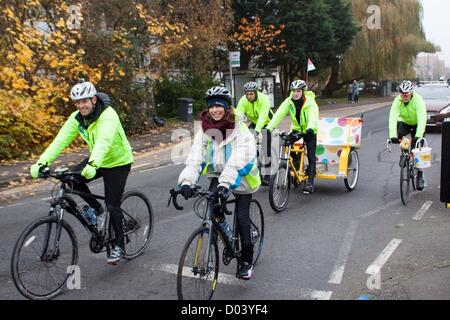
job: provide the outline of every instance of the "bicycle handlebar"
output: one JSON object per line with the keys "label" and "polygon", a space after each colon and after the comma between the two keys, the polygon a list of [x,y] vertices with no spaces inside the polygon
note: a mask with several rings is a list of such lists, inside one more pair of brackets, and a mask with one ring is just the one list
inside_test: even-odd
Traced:
{"label": "bicycle handlebar", "polygon": [[285,132],[283,132],[279,135],[282,140],[292,145],[297,141],[305,137],[305,134],[298,132],[294,134],[289,133]]}
{"label": "bicycle handlebar", "polygon": [[[221,208],[225,214],[229,215],[233,214],[226,208],[226,201],[222,201],[222,200],[215,192],[209,191],[201,190],[201,186],[196,186],[192,189],[193,193],[190,198],[193,198],[203,196],[207,197],[208,199],[213,201],[217,199],[218,199]],[[184,208],[178,204],[177,200],[177,196],[181,194],[181,190],[177,190],[171,189],[170,191],[170,195],[167,206],[169,207],[171,202],[172,202],[176,210],[183,210]]]}
{"label": "bicycle handlebar", "polygon": [[50,177],[55,178],[61,181],[76,181],[75,175],[81,175],[81,171],[74,171],[64,170],[58,171],[58,169],[51,171],[49,167],[43,167],[40,169],[39,176],[41,178],[46,179]]}

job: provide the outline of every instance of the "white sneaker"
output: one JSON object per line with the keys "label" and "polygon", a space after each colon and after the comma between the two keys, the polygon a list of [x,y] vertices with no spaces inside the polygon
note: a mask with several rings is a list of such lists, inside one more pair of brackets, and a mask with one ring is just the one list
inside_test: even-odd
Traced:
{"label": "white sneaker", "polygon": [[107,259],[107,263],[110,264],[114,264],[114,265],[122,259],[124,255],[124,250],[118,246],[115,246],[115,247],[111,252],[110,256]]}

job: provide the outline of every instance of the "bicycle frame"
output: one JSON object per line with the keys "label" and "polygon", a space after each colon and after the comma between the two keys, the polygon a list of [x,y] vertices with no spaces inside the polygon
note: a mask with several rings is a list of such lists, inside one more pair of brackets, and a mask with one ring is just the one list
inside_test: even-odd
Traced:
{"label": "bicycle frame", "polygon": [[[305,147],[297,145],[291,146],[288,142],[284,141],[282,146],[280,150],[280,161],[284,161],[288,162],[289,166],[292,171],[297,182],[300,183],[307,180],[308,176],[304,173],[304,169]],[[292,153],[299,155],[300,160],[300,164],[297,170],[293,160]],[[289,174],[290,174],[289,170],[286,170],[285,180],[287,179]]]}
{"label": "bicycle frame", "polygon": [[[53,245],[54,251],[53,255],[58,257],[59,251],[59,245],[62,227],[62,221],[64,218],[65,211],[66,211],[77,219],[92,236],[103,241],[105,237],[106,229],[105,227],[102,232],[99,232],[95,226],[88,224],[82,216],[82,210],[72,198],[67,194],[76,194],[76,195],[89,197],[101,200],[105,200],[105,197],[97,195],[84,193],[67,187],[67,181],[61,181],[61,185],[55,198],[51,205],[50,210],[48,215],[51,216],[56,212],[56,216],[58,221],[56,228],[56,234]],[[50,224],[47,228],[45,238],[45,244],[43,248],[43,255],[47,252],[50,240],[52,226]],[[105,226],[109,224],[108,214],[106,217]],[[56,206],[60,205],[60,210],[56,210]],[[113,239],[109,239],[106,242]]]}

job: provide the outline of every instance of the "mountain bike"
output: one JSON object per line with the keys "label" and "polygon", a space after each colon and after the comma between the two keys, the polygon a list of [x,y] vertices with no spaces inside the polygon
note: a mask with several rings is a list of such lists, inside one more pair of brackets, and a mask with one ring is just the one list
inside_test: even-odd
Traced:
{"label": "mountain bike", "polygon": [[[59,181],[52,190],[52,199],[48,215],[36,220],[26,227],[16,242],[11,259],[11,269],[13,281],[19,292],[27,298],[41,300],[53,298],[62,292],[70,276],[74,274],[78,256],[78,245],[74,230],[64,217],[66,212],[75,217],[90,234],[89,248],[95,254],[106,251],[108,256],[114,247],[115,241],[114,232],[109,217],[109,212],[105,209],[103,224],[93,225],[83,217],[83,211],[70,194],[82,195],[101,200],[106,200],[102,196],[80,192],[73,189],[72,184],[76,179],[74,175],[81,173],[70,170],[66,167],[56,169],[51,173],[49,168],[41,174],[41,178],[54,178]],[[124,217],[125,260],[132,259],[142,254],[150,241],[153,229],[153,212],[149,199],[143,194],[136,191],[128,191],[122,196],[121,207]]]}
{"label": "mountain bike", "polygon": [[[213,217],[213,209],[217,204],[224,214],[231,215],[226,206],[235,202],[235,200],[221,201],[214,192],[203,190],[199,186],[195,186],[193,197],[197,198],[194,204],[194,212],[202,221],[201,226],[190,235],[185,245],[180,258],[177,276],[177,293],[180,300],[211,300],[217,287],[219,274],[219,239],[224,245],[222,259],[223,265],[229,265],[232,260],[236,258],[236,277],[239,278],[238,271],[241,259],[240,237],[238,231],[238,223],[236,213],[234,216],[232,230],[232,237],[230,241]],[[253,266],[257,263],[262,251],[264,240],[264,219],[262,207],[257,200],[252,198],[250,208],[251,231],[250,229],[251,241],[254,247],[254,255]],[[184,210],[177,202],[177,196],[181,191],[170,190],[169,206],[172,199],[174,207],[178,210]]]}

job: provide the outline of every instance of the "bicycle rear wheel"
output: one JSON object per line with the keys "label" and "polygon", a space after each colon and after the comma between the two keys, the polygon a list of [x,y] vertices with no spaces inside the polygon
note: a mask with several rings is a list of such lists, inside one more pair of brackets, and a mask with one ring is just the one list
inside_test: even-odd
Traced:
{"label": "bicycle rear wheel", "polygon": [[358,181],[359,175],[359,157],[357,152],[355,149],[351,149],[351,150],[348,157],[348,161],[347,176],[344,180],[345,185],[348,191],[353,191],[356,187]]}
{"label": "bicycle rear wheel", "polygon": [[179,300],[211,300],[216,288],[219,271],[219,253],[217,241],[209,236],[209,231],[214,229],[209,229],[204,227],[200,227],[192,233],[185,245],[180,258],[177,276],[177,292]]}
{"label": "bicycle rear wheel", "polygon": [[287,207],[289,196],[291,179],[290,175],[287,161],[283,160],[280,163],[277,173],[271,177],[269,187],[269,201],[271,206],[274,211],[278,213],[282,211]]}
{"label": "bicycle rear wheel", "polygon": [[146,248],[151,238],[153,230],[153,214],[150,202],[144,194],[135,191],[131,191],[124,194],[122,198],[121,207],[124,217],[124,230],[125,250],[124,259],[132,259],[140,255]]}
{"label": "bicycle rear wheel", "polygon": [[403,157],[403,165],[401,166],[400,183],[400,187],[401,199],[404,206],[408,203],[410,191],[410,184],[411,180],[410,173],[410,164],[409,160],[405,157]]}
{"label": "bicycle rear wheel", "polygon": [[58,222],[57,217],[45,217],[35,221],[24,230],[16,242],[13,252],[11,262],[11,269],[13,281],[19,292],[28,299],[41,300],[50,299],[58,295],[64,288],[69,277],[73,272],[68,268],[76,265],[78,256],[78,248],[75,233],[68,223],[63,220],[61,223],[61,231],[59,237],[59,245],[55,249],[55,240],[57,236],[57,230]]}
{"label": "bicycle rear wheel", "polygon": [[258,201],[254,199],[252,199],[250,207],[250,218],[251,224],[250,229],[251,241],[254,247],[254,253],[253,264],[256,264],[262,252],[263,245],[264,241],[264,217],[262,208]]}

